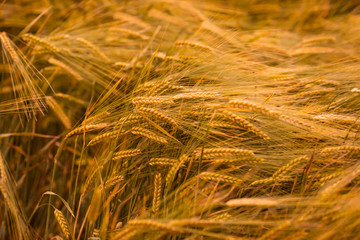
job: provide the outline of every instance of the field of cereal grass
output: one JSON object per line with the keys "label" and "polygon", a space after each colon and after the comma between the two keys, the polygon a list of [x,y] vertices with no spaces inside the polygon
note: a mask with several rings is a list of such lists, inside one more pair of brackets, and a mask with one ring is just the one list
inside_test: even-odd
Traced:
{"label": "field of cereal grass", "polygon": [[267,0],[202,0],[135,0],[131,1],[109,0],[66,0],[60,1],[4,0],[0,5],[0,36],[1,50],[0,75],[0,239],[86,239],[90,240],[119,239],[184,239],[188,240],[221,239],[358,239],[360,224],[360,118],[360,3],[356,0]]}

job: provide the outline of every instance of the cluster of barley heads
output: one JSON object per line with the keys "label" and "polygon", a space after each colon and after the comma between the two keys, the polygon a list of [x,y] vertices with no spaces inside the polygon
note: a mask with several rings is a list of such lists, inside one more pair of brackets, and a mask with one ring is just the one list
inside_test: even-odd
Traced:
{"label": "cluster of barley heads", "polygon": [[263,239],[355,239],[360,233],[360,140],[360,6],[357,0],[298,0],[251,0],[204,1],[142,0],[126,1],[108,0],[58,1],[6,0],[0,3],[0,175],[0,239],[87,239],[91,240],[118,239]]}

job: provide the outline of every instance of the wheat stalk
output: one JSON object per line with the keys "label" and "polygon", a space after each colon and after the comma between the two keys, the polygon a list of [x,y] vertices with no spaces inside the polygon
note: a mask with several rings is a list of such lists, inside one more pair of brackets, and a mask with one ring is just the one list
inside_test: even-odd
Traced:
{"label": "wheat stalk", "polygon": [[[6,204],[10,210],[13,216],[16,217],[19,213],[20,215],[19,210],[15,202],[14,196],[12,194],[8,189],[8,188],[6,184],[6,179],[2,177],[0,180],[0,191],[2,194]],[[17,224],[19,223],[14,223]]]}
{"label": "wheat stalk", "polygon": [[218,93],[214,92],[191,92],[189,93],[184,93],[176,95],[173,98],[173,100],[190,100],[201,99],[216,98],[220,95]]}
{"label": "wheat stalk", "polygon": [[173,165],[170,169],[166,176],[166,178],[165,178],[167,186],[171,186],[170,185],[172,182],[175,176],[178,171],[183,165],[187,159],[187,157],[186,156],[182,156],[181,158],[180,156],[180,161],[178,161],[178,163]]}
{"label": "wheat stalk", "polygon": [[112,160],[117,160],[125,158],[130,157],[136,156],[142,153],[143,152],[139,149],[127,149],[129,150],[125,150],[114,153],[114,156],[113,154]]}
{"label": "wheat stalk", "polygon": [[360,146],[351,146],[347,145],[345,146],[327,147],[321,150],[322,155],[323,154],[326,154],[337,153],[337,154],[345,152],[351,152],[355,153],[360,152]]}
{"label": "wheat stalk", "polygon": [[80,99],[74,97],[70,95],[62,93],[56,93],[56,97],[58,97],[69,100],[69,101],[77,103],[83,106],[87,106],[87,103],[84,101]]}
{"label": "wheat stalk", "polygon": [[264,184],[273,183],[274,181],[275,180],[271,177],[269,178],[267,178],[253,181],[250,185],[251,186],[261,185]]}
{"label": "wheat stalk", "polygon": [[135,97],[134,99],[133,97],[132,103],[136,105],[145,104],[172,104],[173,102],[173,100],[171,98],[167,97]]}
{"label": "wheat stalk", "polygon": [[25,33],[27,34],[23,34],[21,37],[23,40],[40,46],[54,53],[59,53],[60,51],[61,50],[49,42],[45,39],[42,39],[38,37],[31,34]]}
{"label": "wheat stalk", "polygon": [[176,159],[164,158],[151,158],[149,162],[147,163],[151,166],[160,165],[167,166],[165,165],[172,166],[176,165],[180,162]]}
{"label": "wheat stalk", "polygon": [[130,130],[132,134],[143,136],[145,137],[153,140],[164,144],[168,143],[167,139],[163,137],[159,136],[153,132],[147,129],[145,129],[141,127],[134,127]]}
{"label": "wheat stalk", "polygon": [[95,179],[97,172],[98,174],[98,169],[94,169],[91,173],[87,178],[83,186],[83,188],[82,193],[85,194],[87,193],[92,184]]}
{"label": "wheat stalk", "polygon": [[167,224],[162,223],[151,219],[142,219],[140,220],[133,220],[129,221],[127,225],[130,227],[138,228],[143,229],[149,229],[147,228],[154,229],[169,232],[180,233],[184,232],[180,229]]}
{"label": "wheat stalk", "polygon": [[136,93],[141,92],[145,92],[146,95],[150,96],[159,95],[168,91],[177,91],[184,90],[184,87],[182,86],[173,85],[170,81],[166,79],[164,80],[155,80],[139,85],[135,91]]}
{"label": "wheat stalk", "polygon": [[127,133],[127,131],[121,130],[117,130],[102,134],[92,139],[88,144],[88,146],[92,146],[101,142],[105,140],[116,138]]}
{"label": "wheat stalk", "polygon": [[108,189],[115,185],[124,180],[124,176],[120,175],[119,176],[115,176],[108,179],[105,183],[105,189]]}
{"label": "wheat stalk", "polygon": [[334,173],[333,173],[329,175],[322,177],[318,180],[319,186],[320,187],[322,187],[326,182],[339,176],[344,173],[342,172],[344,171],[339,171]]}
{"label": "wheat stalk", "polygon": [[194,48],[211,52],[215,52],[216,51],[212,48],[204,44],[198,42],[184,41],[176,41],[175,44],[176,47],[187,47]]}
{"label": "wheat stalk", "polygon": [[244,109],[248,109],[253,112],[261,113],[261,114],[270,116],[274,117],[274,116],[278,117],[280,114],[274,111],[262,106],[258,104],[247,102],[249,101],[241,100],[232,100],[227,103],[227,105],[228,105],[235,108]]}
{"label": "wheat stalk", "polygon": [[99,211],[101,207],[101,200],[102,202],[101,196],[102,198],[102,192],[100,187],[96,188],[93,194],[89,208],[87,218],[90,224],[90,225],[95,222],[99,214]]}
{"label": "wheat stalk", "polygon": [[217,121],[212,123],[211,123],[208,125],[214,128],[228,128],[233,129],[242,128],[237,125],[222,121]]}
{"label": "wheat stalk", "polygon": [[63,124],[67,129],[71,129],[72,127],[70,120],[67,116],[63,110],[53,97],[47,97],[46,100],[46,102],[49,106],[56,114]]}
{"label": "wheat stalk", "polygon": [[68,224],[62,212],[57,209],[55,209],[54,212],[55,217],[64,235],[65,239],[69,239],[70,235],[70,233],[69,229]]}
{"label": "wheat stalk", "polygon": [[249,122],[241,117],[235,114],[230,111],[226,110],[222,110],[221,112],[222,116],[228,119],[242,127],[250,132],[251,132],[265,140],[269,140],[271,138],[263,132],[261,131]]}
{"label": "wheat stalk", "polygon": [[0,176],[2,181],[4,182],[8,181],[7,170],[6,170],[7,168],[5,164],[5,162],[3,158],[1,152],[0,154],[0,172],[1,176]]}
{"label": "wheat stalk", "polygon": [[97,114],[94,115],[94,116],[84,119],[84,122],[83,120],[82,125],[94,122],[94,120],[98,120],[104,117],[105,116],[111,115],[110,114],[110,112],[106,111],[102,111],[104,112],[101,112]]}
{"label": "wheat stalk", "polygon": [[202,172],[199,176],[201,179],[211,181],[216,181],[238,185],[242,183],[242,180],[241,180],[237,178],[222,174],[210,172]]}
{"label": "wheat stalk", "polygon": [[78,127],[69,132],[65,137],[65,138],[69,138],[76,135],[82,134],[82,133],[95,130],[99,130],[104,128],[108,125],[107,124],[101,123],[99,124],[91,124]]}
{"label": "wheat stalk", "polygon": [[52,57],[50,58],[49,58],[48,62],[65,70],[72,75],[75,79],[79,81],[83,80],[83,77],[77,72],[72,68],[66,64]]}
{"label": "wheat stalk", "polygon": [[155,215],[157,215],[158,211],[159,211],[160,205],[161,192],[162,186],[161,173],[156,173],[155,176],[154,188],[153,201],[153,210]]}
{"label": "wheat stalk", "polygon": [[230,156],[254,156],[254,155],[253,151],[244,149],[236,148],[205,148],[201,151],[202,150],[196,150],[195,152],[195,156],[198,157],[202,156],[204,158],[223,157]]}
{"label": "wheat stalk", "polygon": [[14,48],[13,47],[11,42],[6,33],[7,32],[1,32],[0,35],[0,39],[3,47],[10,56],[14,63],[16,63],[20,60]]}
{"label": "wheat stalk", "polygon": [[107,62],[110,62],[110,60],[99,48],[89,41],[82,38],[76,38],[75,40],[81,45],[86,47],[92,50],[92,52],[96,55],[100,57]]}
{"label": "wheat stalk", "polygon": [[149,108],[141,107],[136,110],[141,114],[145,116],[153,116],[153,117],[163,121],[169,123],[170,125],[177,126],[177,124],[175,120],[156,110],[152,108]]}
{"label": "wheat stalk", "polygon": [[261,158],[251,157],[239,157],[241,158],[229,159],[216,159],[215,158],[214,163],[223,164],[232,164],[236,163],[247,164],[254,164],[261,163],[265,160]]}
{"label": "wheat stalk", "polygon": [[277,112],[273,110],[269,109],[258,104],[247,102],[249,101],[239,100],[232,100],[228,102],[229,106],[241,109],[249,109],[250,111],[273,117],[275,117],[281,120],[292,124],[309,128],[313,128],[311,126],[303,122],[296,119]]}
{"label": "wheat stalk", "polygon": [[297,158],[291,161],[287,164],[283,166],[275,172],[272,176],[273,179],[276,180],[278,179],[291,169],[291,168],[295,166],[307,158],[306,156],[302,156],[302,157]]}

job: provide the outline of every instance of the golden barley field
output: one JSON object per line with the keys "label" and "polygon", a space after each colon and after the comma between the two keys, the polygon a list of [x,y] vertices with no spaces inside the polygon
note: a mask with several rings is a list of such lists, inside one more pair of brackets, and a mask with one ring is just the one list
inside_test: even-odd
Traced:
{"label": "golden barley field", "polygon": [[308,239],[313,240],[360,239],[360,0],[62,0],[0,0],[0,11],[0,240],[39,240],[102,240],[109,239],[150,240],[233,240]]}

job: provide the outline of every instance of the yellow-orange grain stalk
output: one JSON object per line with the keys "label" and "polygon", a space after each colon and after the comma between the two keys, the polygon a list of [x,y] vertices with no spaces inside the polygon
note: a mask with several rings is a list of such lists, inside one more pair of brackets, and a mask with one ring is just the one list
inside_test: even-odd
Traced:
{"label": "yellow-orange grain stalk", "polygon": [[179,162],[180,161],[176,159],[166,158],[151,158],[149,162],[147,163],[151,166],[161,165],[162,166],[173,166],[178,164]]}
{"label": "yellow-orange grain stalk", "polygon": [[136,110],[141,114],[147,116],[151,116],[158,119],[163,121],[173,126],[177,126],[177,124],[175,120],[156,110],[152,108],[149,108],[141,107]]}
{"label": "yellow-orange grain stalk", "polygon": [[70,235],[70,233],[69,229],[68,224],[63,214],[60,210],[56,209],[55,208],[54,213],[55,217],[62,231],[65,238],[65,239],[69,239]]}
{"label": "yellow-orange grain stalk", "polygon": [[56,102],[54,98],[49,96],[49,97],[46,98],[46,102],[49,106],[55,113],[58,117],[59,119],[67,129],[70,129],[72,126],[70,120],[58,103]]}
{"label": "yellow-orange grain stalk", "polygon": [[157,215],[160,207],[160,200],[161,196],[162,184],[161,173],[156,173],[155,177],[154,186],[153,204],[153,210],[155,215]]}
{"label": "yellow-orange grain stalk", "polygon": [[29,42],[33,44],[38,45],[50,51],[51,52],[55,53],[59,53],[60,51],[60,49],[55,46],[46,39],[43,39],[38,37],[31,34],[26,33],[20,37],[25,41]]}
{"label": "yellow-orange grain stalk", "polygon": [[117,160],[125,158],[130,157],[136,156],[141,154],[143,152],[139,149],[129,149],[127,150],[119,151],[113,154],[112,160]]}
{"label": "yellow-orange grain stalk", "polygon": [[127,133],[126,131],[122,130],[114,130],[116,131],[107,132],[109,133],[102,134],[92,139],[88,144],[88,146],[91,146],[99,143],[105,140],[116,138]]}
{"label": "yellow-orange grain stalk", "polygon": [[287,164],[283,166],[275,172],[272,176],[273,179],[276,180],[278,179],[291,169],[291,168],[295,166],[307,158],[306,156],[302,156],[300,157],[295,159],[291,161]]}
{"label": "yellow-orange grain stalk", "polygon": [[200,179],[211,181],[215,181],[227,183],[235,185],[238,185],[242,183],[243,181],[240,179],[230,176],[222,174],[210,172],[203,172],[199,175]]}
{"label": "yellow-orange grain stalk", "polygon": [[246,130],[253,133],[259,137],[265,140],[269,140],[270,138],[269,136],[257,128],[249,122],[243,118],[237,115],[230,111],[226,110],[223,110],[220,112],[222,116],[231,121],[237,124],[242,127]]}
{"label": "yellow-orange grain stalk", "polygon": [[141,127],[134,127],[130,130],[131,132],[131,133],[135,135],[139,135],[155,141],[161,143],[165,144],[168,143],[167,139],[158,135],[155,133],[147,129],[145,129]]}

